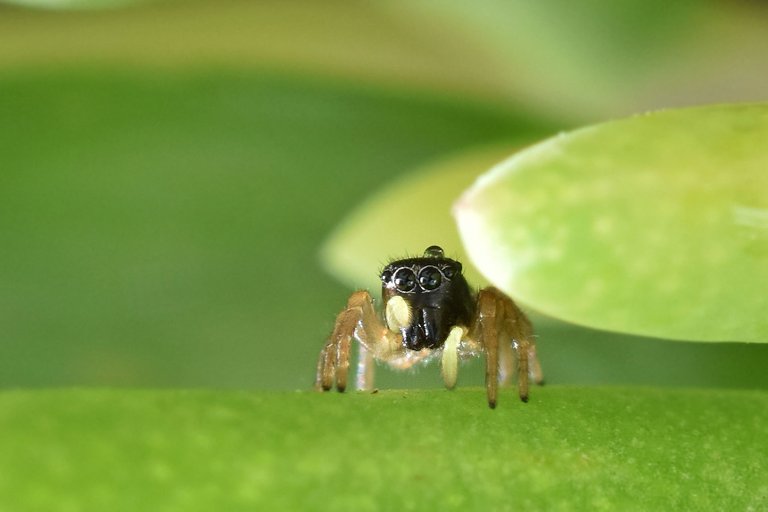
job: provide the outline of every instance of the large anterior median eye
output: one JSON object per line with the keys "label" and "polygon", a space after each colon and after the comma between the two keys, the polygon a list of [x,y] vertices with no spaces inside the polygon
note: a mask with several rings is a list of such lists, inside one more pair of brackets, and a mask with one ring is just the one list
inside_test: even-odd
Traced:
{"label": "large anterior median eye", "polygon": [[431,266],[423,267],[419,273],[418,280],[419,278],[419,283],[423,289],[429,291],[437,289],[440,285],[443,277],[437,267]]}
{"label": "large anterior median eye", "polygon": [[394,275],[394,283],[397,290],[403,292],[408,292],[413,291],[416,286],[416,276],[414,272],[409,268],[400,268]]}

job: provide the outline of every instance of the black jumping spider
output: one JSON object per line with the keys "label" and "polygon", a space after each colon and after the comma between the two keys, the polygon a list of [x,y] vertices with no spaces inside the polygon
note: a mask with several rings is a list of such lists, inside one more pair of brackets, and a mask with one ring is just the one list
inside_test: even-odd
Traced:
{"label": "black jumping spider", "polygon": [[474,294],[463,275],[460,262],[445,257],[441,247],[430,246],[422,257],[391,261],[381,272],[384,309],[382,316],[376,312],[371,295],[366,291],[357,291],[350,296],[346,307],[337,317],[333,331],[321,352],[317,366],[316,387],[321,390],[330,390],[335,382],[338,391],[346,390],[352,337],[359,342],[357,389],[370,390],[373,386],[374,359],[383,362],[396,369],[407,369],[418,363],[440,357],[442,375],[447,388],[452,389],[456,383],[459,359],[486,355],[486,387],[489,407],[496,407],[498,383],[506,384],[517,369],[519,394],[522,401],[527,401],[529,378],[538,383],[542,383],[542,371],[537,359],[531,323],[510,298],[494,287],[484,288]]}

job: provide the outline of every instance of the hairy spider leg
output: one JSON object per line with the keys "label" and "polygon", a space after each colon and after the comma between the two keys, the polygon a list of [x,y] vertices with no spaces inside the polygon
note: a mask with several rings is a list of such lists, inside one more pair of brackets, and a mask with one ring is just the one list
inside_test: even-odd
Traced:
{"label": "hairy spider leg", "polygon": [[499,350],[499,382],[501,387],[506,387],[510,385],[512,376],[513,376],[517,368],[517,363],[515,357],[514,349],[512,343],[505,343],[500,343]]}
{"label": "hairy spider leg", "polygon": [[498,350],[497,309],[497,301],[495,296],[485,288],[478,293],[476,315],[469,336],[480,345],[485,355],[486,363],[485,380],[488,404],[491,408],[495,408],[497,399],[498,377],[499,373]]}
{"label": "hairy spider leg", "polygon": [[486,387],[489,405],[493,409],[496,403],[499,383],[506,384],[516,369],[518,375],[518,389],[521,400],[525,402],[528,398],[529,377],[539,384],[542,379],[541,369],[536,356],[531,323],[513,301],[497,289],[489,286],[478,293],[476,318],[470,331],[470,337],[483,348],[486,358]]}
{"label": "hairy spider leg", "polygon": [[401,329],[409,324],[411,312],[407,303],[399,296],[391,298],[385,306],[384,315],[386,326],[375,311],[372,298],[367,291],[357,291],[350,296],[346,308],[337,316],[333,331],[322,350],[317,365],[316,388],[328,391],[335,385],[340,392],[347,388],[351,339],[359,341],[359,355],[356,384],[358,389],[371,389],[373,385],[374,361],[379,360],[396,369],[406,369],[441,353],[441,371],[446,387],[453,388],[456,382],[459,357],[474,356],[484,352],[486,359],[486,387],[489,406],[495,409],[499,383],[505,383],[517,369],[520,400],[528,401],[529,379],[540,384],[543,380],[541,367],[537,358],[531,323],[511,299],[495,288],[489,287],[478,292],[475,318],[469,330],[461,326],[452,326],[441,351],[427,348],[417,351],[405,349]]}
{"label": "hairy spider leg", "polygon": [[[335,382],[337,390],[342,392],[346,389],[349,364],[350,345],[353,337],[375,358],[385,357],[388,353],[399,350],[401,345],[398,335],[386,328],[378,317],[374,308],[372,298],[367,291],[357,291],[350,296],[346,308],[337,316],[332,333],[321,351],[317,367],[316,388],[329,391]],[[363,373],[371,373],[368,380],[372,386],[372,364],[365,364],[369,357],[366,353],[363,357],[364,366]],[[360,365],[358,365],[358,381],[360,378]]]}
{"label": "hairy spider leg", "polygon": [[358,359],[356,382],[356,389],[365,391],[373,389],[374,375],[374,358],[372,352],[367,349],[363,344],[359,344]]}

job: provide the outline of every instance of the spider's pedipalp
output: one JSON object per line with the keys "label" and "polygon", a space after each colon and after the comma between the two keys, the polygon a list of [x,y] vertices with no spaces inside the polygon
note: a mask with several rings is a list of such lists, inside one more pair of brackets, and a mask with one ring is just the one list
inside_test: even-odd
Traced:
{"label": "spider's pedipalp", "polygon": [[466,333],[465,329],[459,326],[454,326],[451,330],[443,346],[443,350],[441,362],[441,372],[445,385],[449,389],[453,389],[456,385],[458,369],[458,352],[459,344]]}
{"label": "spider's pedipalp", "polygon": [[400,331],[400,330],[408,327],[411,323],[412,315],[411,309],[407,302],[399,295],[395,295],[388,300],[385,307],[385,320],[389,329],[393,331]]}

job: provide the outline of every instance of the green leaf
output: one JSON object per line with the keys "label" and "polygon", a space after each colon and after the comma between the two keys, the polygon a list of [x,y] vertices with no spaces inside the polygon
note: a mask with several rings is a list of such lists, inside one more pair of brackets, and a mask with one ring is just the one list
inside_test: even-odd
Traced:
{"label": "green leaf", "polygon": [[13,511],[134,510],[198,511],[225,510],[504,510],[761,510],[768,506],[766,443],[768,436],[768,393],[743,391],[678,391],[641,388],[553,388],[536,388],[528,405],[518,401],[513,390],[504,390],[497,410],[487,408],[482,390],[384,391],[374,394],[257,393],[197,391],[125,391],[91,390],[3,392],[0,397],[0,508]]}
{"label": "green leaf", "polygon": [[481,178],[457,203],[456,216],[469,256],[490,281],[539,311],[565,320],[597,328],[676,339],[768,342],[768,192],[768,104],[710,107],[653,113],[591,127],[551,139],[516,155]]}

